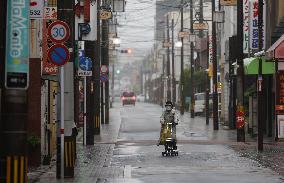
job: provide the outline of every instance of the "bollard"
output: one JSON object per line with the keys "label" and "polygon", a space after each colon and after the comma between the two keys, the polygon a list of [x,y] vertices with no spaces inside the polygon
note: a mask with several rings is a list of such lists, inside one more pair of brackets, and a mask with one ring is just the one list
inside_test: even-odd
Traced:
{"label": "bollard", "polygon": [[75,157],[75,141],[73,136],[70,136],[66,137],[65,135],[64,148],[64,177],[74,177],[74,173]]}
{"label": "bollard", "polygon": [[10,156],[6,156],[5,161],[3,158],[0,162],[0,166],[1,170],[0,175],[0,182],[13,183],[11,182],[25,183],[29,182],[27,180],[27,158],[26,156],[16,155],[12,155]]}
{"label": "bollard", "polygon": [[[75,138],[72,136],[65,136],[64,139],[64,178],[73,178],[74,176],[75,157]],[[61,174],[60,167],[61,166],[60,162],[60,158],[58,159],[57,160],[57,169],[56,176],[59,180],[61,178]],[[57,146],[57,156],[60,157],[60,143],[58,143]],[[60,142],[60,138],[56,139]]]}

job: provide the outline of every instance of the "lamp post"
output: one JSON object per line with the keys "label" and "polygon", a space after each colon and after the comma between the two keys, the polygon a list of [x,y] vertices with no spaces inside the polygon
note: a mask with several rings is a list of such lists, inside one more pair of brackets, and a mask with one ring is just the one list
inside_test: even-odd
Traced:
{"label": "lamp post", "polygon": [[[184,52],[183,41],[183,37],[181,37],[181,65],[180,84],[180,103],[181,101],[180,110],[181,115],[185,114],[184,113],[184,102],[185,104],[184,97]],[[184,0],[182,0],[181,3],[181,32],[183,32],[183,10]]]}
{"label": "lamp post", "polygon": [[[264,55],[264,51],[262,51],[263,47],[263,7],[264,3],[263,0],[259,0],[258,7],[259,12],[258,19],[258,33],[259,31],[258,37],[259,43],[258,47],[259,51],[259,62],[258,79],[257,88],[258,108],[258,151],[262,152],[263,150],[263,114],[262,116],[263,111],[263,107],[262,105],[264,104],[263,99],[263,86],[262,67],[262,60],[261,56]],[[254,55],[258,56],[257,54]]]}
{"label": "lamp post", "polygon": [[[217,84],[217,53],[216,32],[216,23],[214,20],[212,23],[212,47],[213,55],[212,59],[213,73],[213,124],[214,130],[218,130],[219,129],[218,122],[218,101]],[[212,0],[212,17],[215,11],[215,0]]]}
{"label": "lamp post", "polygon": [[172,91],[172,101],[174,106],[175,106],[176,98],[176,87],[175,72],[175,65],[174,60],[175,62],[174,56],[175,52],[174,54],[174,43],[173,45],[174,41],[174,18],[172,15],[171,19],[172,18],[171,26],[172,30],[172,85],[171,83]]}
{"label": "lamp post", "polygon": [[215,0],[212,0],[212,20],[213,18],[212,25],[212,48],[213,52],[212,61],[213,73],[212,71],[213,77],[213,124],[214,130],[218,130],[219,128],[218,108],[218,101],[217,82],[217,50],[216,31],[216,24],[219,23],[223,23],[224,21],[224,11],[216,11],[215,8]]}
{"label": "lamp post", "polygon": [[[191,85],[190,90],[191,101],[190,110],[191,118],[194,118],[195,114],[194,109],[194,102],[195,104],[194,97],[194,78],[193,80],[194,72],[194,65],[193,48],[194,44],[193,40],[190,40],[190,72],[191,78],[190,76],[190,81]],[[195,37],[192,36],[193,34],[193,0],[190,0],[190,35],[189,40],[190,39]]]}
{"label": "lamp post", "polygon": [[167,62],[166,67],[167,65],[166,69],[167,73],[167,101],[171,101],[171,91],[170,76],[170,47],[169,49],[170,45],[169,47],[170,43],[170,39],[169,24],[169,14],[167,14],[167,44],[168,42],[167,51]]}
{"label": "lamp post", "polygon": [[[243,56],[243,3],[242,1],[238,1],[237,4],[237,24],[238,26],[237,31],[238,49],[237,54],[237,62],[238,66],[237,75],[237,89],[238,87],[237,94],[237,110],[243,108],[243,104],[244,98],[243,99],[244,93],[244,75]],[[245,135],[244,126],[242,127],[237,129],[237,141],[240,142],[245,142]]]}

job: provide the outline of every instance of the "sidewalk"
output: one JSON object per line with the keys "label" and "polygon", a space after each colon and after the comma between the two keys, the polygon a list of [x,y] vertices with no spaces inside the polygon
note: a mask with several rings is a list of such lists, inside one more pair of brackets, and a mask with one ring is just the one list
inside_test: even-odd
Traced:
{"label": "sidewalk", "polygon": [[[182,118],[184,120],[190,119],[189,125],[190,124],[189,130],[191,133],[196,132],[207,132],[203,135],[208,139],[201,141],[203,140],[196,141],[194,142],[199,144],[206,143],[223,144],[236,151],[241,157],[245,157],[253,160],[266,167],[270,168],[279,174],[284,176],[284,142],[276,142],[268,138],[264,138],[264,148],[263,152],[257,152],[257,138],[251,138],[249,134],[246,134],[246,142],[236,142],[237,136],[236,130],[230,130],[220,124],[218,132],[213,130],[212,118],[210,118],[210,122],[208,126],[206,126],[204,117],[196,117],[193,119],[190,118],[190,113],[186,112]],[[196,136],[196,133],[192,134]]]}
{"label": "sidewalk", "polygon": [[[120,126],[121,120],[119,109],[111,108],[110,123],[108,124],[103,124],[101,127],[101,135],[95,135],[95,144],[92,146],[83,146],[83,140],[82,131],[81,129],[77,137],[77,157],[75,167],[75,174],[74,178],[64,179],[64,182],[97,182],[93,180],[97,180],[99,182],[103,182],[103,180],[98,180],[98,176],[100,179],[105,178],[118,178],[123,176],[124,167],[120,167],[110,166],[110,161],[117,138]],[[52,161],[50,166],[42,166],[36,169],[32,170],[28,173],[28,183],[41,182],[59,182],[61,181],[56,179],[56,161]]]}

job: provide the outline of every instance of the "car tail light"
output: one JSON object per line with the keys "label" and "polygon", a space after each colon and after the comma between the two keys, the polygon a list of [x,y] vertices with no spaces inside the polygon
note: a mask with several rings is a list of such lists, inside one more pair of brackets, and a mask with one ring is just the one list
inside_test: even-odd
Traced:
{"label": "car tail light", "polygon": [[134,100],[136,100],[136,97],[134,96],[131,98]]}

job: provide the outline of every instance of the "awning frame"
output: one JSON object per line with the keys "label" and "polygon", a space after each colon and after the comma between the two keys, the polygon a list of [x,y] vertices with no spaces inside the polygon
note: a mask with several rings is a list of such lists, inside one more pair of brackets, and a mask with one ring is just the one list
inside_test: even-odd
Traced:
{"label": "awning frame", "polygon": [[284,33],[266,52],[266,56],[265,54],[267,60],[274,60],[278,62],[284,62]]}

